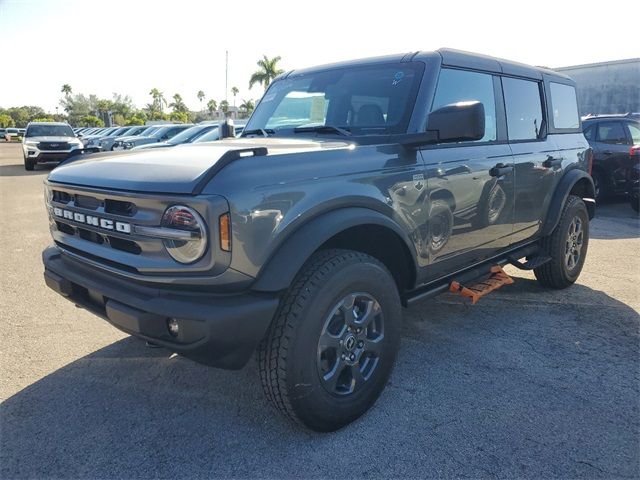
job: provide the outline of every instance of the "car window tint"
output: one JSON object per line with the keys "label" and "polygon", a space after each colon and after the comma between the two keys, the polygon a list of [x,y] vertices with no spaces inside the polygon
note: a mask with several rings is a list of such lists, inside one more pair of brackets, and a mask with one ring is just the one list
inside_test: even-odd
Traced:
{"label": "car window tint", "polygon": [[636,145],[640,144],[640,126],[630,123],[626,123],[627,127],[629,131],[632,141],[633,144]]}
{"label": "car window tint", "polygon": [[584,130],[584,135],[587,140],[590,141],[594,140],[595,126],[592,125]]}
{"label": "car window tint", "polygon": [[627,139],[621,122],[603,122],[598,125],[597,141],[604,143],[613,144],[627,144]]}
{"label": "car window tint", "polygon": [[495,99],[492,76],[488,74],[449,69],[442,69],[439,76],[438,83],[431,111],[437,110],[437,109],[450,104],[467,101],[479,101],[483,104],[485,112],[485,136],[478,141],[491,141],[496,140],[496,126]]}
{"label": "car window tint", "polygon": [[553,123],[555,128],[560,129],[574,129],[579,128],[580,122],[578,112],[576,92],[573,86],[550,82],[551,103],[553,115]]}
{"label": "car window tint", "polygon": [[502,78],[507,120],[508,136],[510,140],[533,140],[538,138],[543,120],[539,82],[509,78]]}

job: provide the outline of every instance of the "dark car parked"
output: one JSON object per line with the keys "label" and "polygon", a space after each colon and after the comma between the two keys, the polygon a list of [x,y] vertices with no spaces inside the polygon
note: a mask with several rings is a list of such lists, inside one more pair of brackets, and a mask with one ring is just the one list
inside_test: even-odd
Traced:
{"label": "dark car parked", "polygon": [[97,154],[86,160],[64,164],[52,171],[45,183],[45,197],[54,244],[43,252],[46,284],[68,300],[104,318],[123,331],[203,363],[223,368],[240,369],[256,353],[265,396],[286,416],[312,429],[329,432],[352,422],[372,406],[389,381],[400,344],[402,308],[449,290],[477,299],[473,289],[490,276],[493,283],[509,280],[499,266],[509,264],[532,271],[545,288],[566,289],[578,279],[587,254],[590,220],[595,213],[594,188],[590,174],[591,150],[582,132],[573,80],[553,71],[489,57],[446,49],[433,52],[412,52],[288,72],[273,80],[239,138],[226,122],[218,129],[222,140],[161,149]]}
{"label": "dark car parked", "polygon": [[609,195],[627,193],[628,189],[627,181],[630,169],[637,165],[640,159],[634,146],[640,146],[640,116],[632,114],[624,115],[603,115],[584,117],[583,122],[583,129],[585,137],[593,149],[594,155],[592,175],[595,186],[597,200],[605,198]]}

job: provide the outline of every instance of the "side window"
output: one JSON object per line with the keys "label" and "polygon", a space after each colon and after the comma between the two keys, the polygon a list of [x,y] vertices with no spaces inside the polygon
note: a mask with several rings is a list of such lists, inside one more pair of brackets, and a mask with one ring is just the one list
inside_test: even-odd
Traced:
{"label": "side window", "polygon": [[543,118],[542,113],[540,87],[539,82],[503,77],[502,80],[507,120],[508,136],[510,140],[534,140],[539,138]]}
{"label": "side window", "polygon": [[576,92],[573,86],[550,82],[551,105],[553,113],[553,124],[556,129],[577,129],[580,125],[578,112]]}
{"label": "side window", "polygon": [[492,76],[488,74],[449,69],[442,69],[440,73],[433,103],[431,109],[433,111],[446,105],[460,102],[477,100],[483,104],[485,112],[485,135],[480,141],[491,141],[496,140],[496,126],[495,99]]}
{"label": "side window", "polygon": [[629,131],[632,142],[635,146],[640,144],[640,127],[639,125],[627,122],[626,125]]}
{"label": "side window", "polygon": [[621,122],[603,122],[598,125],[597,141],[600,142],[610,144],[627,144],[627,138],[625,133]]}
{"label": "side window", "polygon": [[587,140],[590,141],[594,140],[595,135],[595,130],[596,130],[595,126],[592,125],[584,130],[584,135]]}

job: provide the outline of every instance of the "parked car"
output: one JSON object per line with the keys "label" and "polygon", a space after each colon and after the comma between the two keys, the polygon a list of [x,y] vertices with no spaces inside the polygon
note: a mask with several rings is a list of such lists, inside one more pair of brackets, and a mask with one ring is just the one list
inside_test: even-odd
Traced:
{"label": "parked car", "polygon": [[637,161],[635,163],[632,167],[628,169],[627,176],[627,193],[632,207],[637,213],[640,212],[640,143],[631,147],[631,155],[635,157]]}
{"label": "parked car", "polygon": [[124,144],[135,138],[136,136],[141,137],[147,137],[151,135],[156,131],[160,129],[163,125],[154,125],[150,126],[144,126],[144,130],[143,130],[135,135],[130,135],[118,137],[115,139],[111,149],[113,151],[124,150]]}
{"label": "parked car", "polygon": [[112,133],[106,136],[103,136],[98,139],[97,144],[101,151],[108,151],[112,150],[116,140],[122,137],[136,136],[142,133],[142,132],[148,128],[145,126],[135,126],[131,127],[125,127],[118,131]]}
{"label": "parked car", "polygon": [[100,148],[99,143],[101,139],[112,135],[116,135],[120,132],[126,131],[129,127],[108,127],[92,134],[83,136],[82,139],[85,148],[90,149],[97,152]]}
{"label": "parked car", "polygon": [[76,136],[71,128],[67,123],[51,122],[32,122],[27,125],[25,136],[23,136],[22,145],[25,170],[32,171],[38,163],[53,162],[59,162],[64,160],[77,153],[83,149],[83,144]]}
{"label": "parked car", "polygon": [[584,134],[594,152],[593,170],[592,175],[596,190],[596,199],[599,200],[613,194],[625,194],[628,189],[627,185],[628,171],[638,163],[639,157],[633,153],[634,145],[640,144],[640,116],[632,114],[625,115],[606,115],[590,116],[583,119]]}
{"label": "parked car", "polygon": [[18,128],[14,128],[10,127],[5,129],[4,136],[5,141],[8,142],[21,136]]}
{"label": "parked car", "polygon": [[193,126],[192,124],[172,124],[170,125],[163,125],[158,128],[149,135],[145,136],[141,135],[130,137],[126,140],[117,142],[119,144],[113,146],[113,150],[129,150],[135,147],[142,145],[166,141],[181,132]]}
{"label": "parked car", "polygon": [[[195,139],[194,139],[193,143],[203,143],[207,142],[216,141],[220,139],[220,133],[217,127],[213,129]],[[235,132],[236,136],[240,136],[246,123],[245,121],[238,122],[234,121]]]}
{"label": "parked car", "polygon": [[[226,124],[219,128],[222,140],[150,151],[95,155],[96,159],[65,164],[52,171],[45,183],[45,197],[54,244],[43,252],[46,285],[70,301],[102,317],[124,332],[209,365],[235,369],[243,367],[256,350],[262,386],[269,400],[290,419],[317,431],[333,431],[364,415],[387,385],[400,344],[402,307],[450,290],[475,298],[472,285],[492,274],[493,282],[507,282],[499,266],[509,264],[532,271],[542,286],[558,289],[569,287],[578,279],[587,254],[590,220],[595,212],[594,185],[589,173],[591,152],[582,132],[573,80],[554,71],[474,54],[445,49],[434,52],[415,52],[288,72],[273,81],[238,139]],[[444,208],[453,216],[453,231],[443,240],[441,222]],[[471,216],[492,211],[490,221],[472,221]],[[457,186],[474,184],[471,192]],[[437,255],[429,246],[438,242]]]}
{"label": "parked car", "polygon": [[184,144],[188,144],[194,142],[200,137],[213,130],[218,128],[218,124],[204,124],[200,125],[196,125],[186,129],[166,141],[155,143],[150,143],[134,147],[134,150],[157,148],[164,148]]}

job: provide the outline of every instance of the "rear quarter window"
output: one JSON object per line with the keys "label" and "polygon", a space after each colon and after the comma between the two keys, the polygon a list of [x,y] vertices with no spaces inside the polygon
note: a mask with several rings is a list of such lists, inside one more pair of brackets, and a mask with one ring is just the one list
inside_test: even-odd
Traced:
{"label": "rear quarter window", "polygon": [[573,86],[554,82],[550,82],[550,90],[552,113],[552,120],[555,129],[577,129],[580,125],[577,102],[576,92]]}

